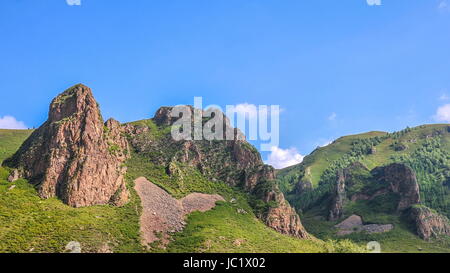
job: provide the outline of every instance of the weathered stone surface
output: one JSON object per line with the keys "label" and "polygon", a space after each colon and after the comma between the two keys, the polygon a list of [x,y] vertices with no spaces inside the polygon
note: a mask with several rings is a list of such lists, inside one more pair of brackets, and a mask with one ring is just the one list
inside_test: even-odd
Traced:
{"label": "weathered stone surface", "polygon": [[111,119],[104,125],[98,105],[93,96],[91,89],[83,85],[79,84],[67,90],[55,98],[50,105],[48,120],[29,137],[13,157],[5,161],[5,165],[19,169],[23,177],[35,184],[41,197],[48,198],[56,196],[69,205],[76,207],[87,206],[112,202],[119,205],[124,203],[128,196],[123,175],[126,170],[122,165],[128,154],[127,140],[122,137],[120,123]]}
{"label": "weathered stone surface", "polygon": [[141,232],[143,236],[143,244],[147,245],[160,239],[164,245],[169,242],[169,233],[178,232],[182,230],[186,224],[184,220],[186,215],[195,211],[206,211],[215,207],[217,201],[225,201],[220,195],[213,194],[192,193],[181,199],[177,200],[164,190],[143,177],[141,177],[135,180],[135,189],[139,196],[142,202],[143,211],[140,220]]}
{"label": "weathered stone surface", "polygon": [[416,204],[420,202],[419,186],[417,180],[415,172],[409,167],[403,164],[394,163],[389,165],[382,167],[375,168],[372,173],[380,183],[385,183],[391,192],[399,194],[400,198],[397,209],[399,211],[403,210],[410,207],[411,205]]}
{"label": "weathered stone surface", "polygon": [[72,241],[68,243],[65,248],[65,252],[72,253],[81,253],[81,244],[79,242],[75,241]]}
{"label": "weathered stone surface", "polygon": [[387,224],[383,225],[379,224],[370,224],[364,225],[361,217],[357,215],[352,215],[334,227],[338,228],[337,235],[342,236],[350,234],[356,232],[364,232],[372,234],[373,233],[381,233],[390,231],[395,227],[391,224]]}
{"label": "weathered stone surface", "polygon": [[297,194],[302,194],[309,191],[313,190],[312,182],[308,179],[306,178],[304,178],[298,182],[297,183],[294,188],[294,193]]}
{"label": "weathered stone surface", "polygon": [[346,198],[346,192],[345,187],[346,187],[345,183],[346,179],[345,172],[344,170],[340,170],[339,172],[338,170],[338,179],[336,182],[335,186],[334,191],[332,194],[332,198],[329,213],[328,219],[331,221],[339,219],[343,214],[344,205]]}
{"label": "weathered stone surface", "polygon": [[267,225],[280,233],[285,234],[304,239],[310,238],[310,235],[307,233],[302,224],[300,218],[296,212],[288,203],[285,199],[283,194],[279,192],[272,191],[266,195],[266,202],[274,201],[279,205],[274,208],[269,208],[265,221]]}
{"label": "weathered stone surface", "polygon": [[387,232],[393,229],[395,227],[391,224],[387,224],[383,225],[377,224],[370,224],[366,225],[363,225],[361,230],[371,234],[374,233],[382,233]]}
{"label": "weathered stone surface", "polygon": [[[222,181],[232,186],[239,187],[267,202],[277,203],[278,207],[269,209],[258,216],[271,227],[280,232],[302,238],[306,234],[297,214],[285,200],[283,195],[273,181],[276,173],[272,167],[264,164],[258,151],[246,141],[245,137],[239,129],[232,128],[227,117],[222,112],[224,128],[223,133],[223,140],[183,140],[175,141],[169,134],[158,139],[150,136],[151,130],[142,125],[136,124],[129,124],[125,126],[127,132],[130,136],[130,143],[137,152],[144,154],[151,154],[160,155],[151,158],[156,164],[166,166],[166,174],[176,177],[180,172],[177,166],[181,163],[196,169],[212,181]],[[152,121],[161,128],[167,128],[179,119],[171,116],[172,107],[162,107],[156,113]],[[191,111],[191,121],[194,122],[194,111],[199,111],[204,114],[205,112],[189,106],[185,106]],[[265,183],[270,184],[270,187],[259,187]],[[232,139],[227,139],[227,133],[233,135]],[[203,118],[202,123],[208,122],[208,118]]]}
{"label": "weathered stone surface", "polygon": [[339,219],[344,213],[345,204],[349,201],[355,202],[361,200],[372,200],[381,195],[394,194],[399,201],[393,205],[397,212],[403,211],[412,205],[420,202],[419,186],[414,171],[406,165],[402,164],[396,163],[381,167],[376,168],[370,172],[365,166],[358,162],[355,162],[348,167],[338,171],[336,176],[337,178],[335,186],[330,197],[329,212],[328,219],[331,221]]}
{"label": "weathered stone surface", "polygon": [[362,219],[360,216],[356,215],[352,215],[340,223],[334,226],[337,228],[342,229],[351,229],[356,226],[362,226],[363,224]]}
{"label": "weathered stone surface", "polygon": [[433,238],[439,237],[441,235],[450,235],[450,222],[445,216],[441,215],[427,207],[419,205],[417,206],[413,206],[408,213],[410,218],[415,226],[417,235],[425,240],[429,240]]}

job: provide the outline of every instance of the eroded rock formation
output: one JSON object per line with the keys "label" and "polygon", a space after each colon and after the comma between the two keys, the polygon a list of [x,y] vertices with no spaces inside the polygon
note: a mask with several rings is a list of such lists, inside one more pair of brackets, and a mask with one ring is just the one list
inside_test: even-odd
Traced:
{"label": "eroded rock formation", "polygon": [[329,212],[328,219],[332,221],[341,218],[344,212],[345,204],[349,201],[355,202],[362,200],[370,201],[382,195],[392,195],[391,201],[394,207],[392,212],[401,212],[415,204],[420,203],[419,186],[414,171],[404,164],[394,163],[386,166],[374,168],[371,172],[359,162],[355,162],[348,167],[337,172],[335,185],[330,197]]}
{"label": "eroded rock formation", "polygon": [[395,227],[391,224],[363,224],[362,218],[357,215],[352,215],[334,227],[338,228],[337,235],[342,236],[357,232],[365,232],[370,234],[377,233],[382,233],[391,231]]}
{"label": "eroded rock formation", "polygon": [[120,124],[116,121],[111,119],[104,123],[98,105],[93,96],[91,89],[80,84],[70,88],[55,98],[51,103],[48,116],[48,120],[29,137],[13,157],[5,161],[5,165],[18,169],[22,177],[26,178],[37,187],[40,196],[44,198],[57,197],[67,204],[76,207],[110,203],[120,205],[126,202],[128,194],[125,184],[124,175],[126,169],[122,164],[128,156],[127,140],[122,137]]}
{"label": "eroded rock formation", "polygon": [[269,209],[265,221],[268,226],[279,232],[283,234],[287,234],[292,236],[305,239],[310,237],[304,228],[301,222],[300,218],[296,212],[289,204],[285,199],[283,194],[280,192],[271,192],[266,195],[266,202],[272,201],[276,202],[277,206]]}
{"label": "eroded rock formation", "polygon": [[423,239],[427,240],[438,237],[441,235],[450,235],[450,223],[448,219],[444,216],[439,214],[431,209],[425,206],[418,205],[412,207],[409,212],[409,216],[415,226],[417,235]]}
{"label": "eroded rock formation", "polygon": [[411,206],[420,202],[419,186],[417,180],[415,172],[409,167],[403,164],[398,163],[394,163],[383,167],[379,167],[374,169],[372,173],[380,183],[385,183],[390,191],[398,194],[400,198],[397,209],[399,211],[403,210]]}
{"label": "eroded rock formation", "polygon": [[[151,160],[160,165],[166,166],[166,173],[175,176],[179,173],[177,166],[181,163],[186,166],[197,169],[206,177],[212,181],[222,181],[231,186],[239,187],[267,203],[271,202],[272,206],[268,206],[265,212],[258,215],[267,225],[282,233],[302,238],[308,235],[301,224],[300,219],[296,212],[285,200],[283,195],[273,181],[276,173],[272,167],[264,164],[258,151],[246,141],[245,137],[239,129],[232,128],[228,119],[223,113],[223,140],[181,140],[175,141],[171,136],[170,131],[166,130],[179,119],[171,116],[172,107],[162,107],[156,113],[153,120],[124,125],[131,144],[136,151],[144,156],[150,154],[154,155]],[[153,129],[146,126],[145,122],[152,122],[161,130],[165,131],[165,135],[156,137],[151,133]],[[191,118],[194,123],[194,111],[199,111],[190,106],[186,107],[192,111]],[[202,118],[203,125],[208,122],[209,118]],[[227,138],[227,132],[232,134],[232,139]]]}

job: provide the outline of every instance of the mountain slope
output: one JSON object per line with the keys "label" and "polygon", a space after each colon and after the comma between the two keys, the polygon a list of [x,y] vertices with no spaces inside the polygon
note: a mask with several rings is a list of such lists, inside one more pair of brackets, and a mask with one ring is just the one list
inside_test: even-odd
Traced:
{"label": "mountain slope", "polygon": [[[219,192],[224,196],[237,199],[237,203],[219,203],[216,209],[205,213],[195,212],[188,217],[185,230],[175,236],[173,241],[166,250],[160,249],[157,243],[149,251],[141,246],[139,230],[140,202],[132,187],[133,183],[132,179],[140,169],[146,167],[138,163],[135,169],[131,168],[127,176],[131,194],[130,202],[122,207],[108,206],[93,206],[82,208],[72,208],[55,198],[41,199],[33,186],[23,179],[12,183],[5,180],[10,172],[0,166],[0,220],[3,224],[0,228],[0,252],[64,252],[67,244],[71,241],[80,241],[83,252],[218,252],[359,252],[365,250],[347,241],[339,241],[301,240],[285,235],[280,234],[265,225],[256,218],[247,202],[247,196],[223,184],[211,183],[199,177],[192,184],[186,183],[187,188],[193,187],[187,191],[212,192]],[[10,150],[4,156],[11,156],[31,131],[18,131],[0,130],[0,138],[9,140],[0,142],[0,149]],[[238,207],[244,208],[248,213],[243,214],[236,211]],[[152,175],[152,169],[148,169],[148,176],[155,178],[159,175]],[[172,191],[174,197],[185,195]]]}
{"label": "mountain slope", "polygon": [[[170,107],[162,107],[153,118],[121,125],[112,119],[104,123],[98,106],[89,88],[82,85],[76,85],[56,97],[50,106],[49,119],[36,131],[0,131],[0,150],[5,158],[0,171],[0,252],[63,252],[66,245],[72,241],[80,242],[83,252],[177,252],[181,251],[274,252],[360,252],[365,250],[347,241],[334,241],[324,242],[311,237],[304,229],[296,212],[286,201],[274,180],[274,169],[264,165],[258,152],[240,136],[239,130],[227,127],[235,132],[236,138],[229,141],[174,141],[170,134],[171,124]],[[215,209],[204,213],[196,212],[189,216],[183,233],[167,233],[169,240],[168,246],[161,239],[143,246],[140,231],[141,201],[134,189],[134,180],[143,176],[167,192],[171,199],[184,197],[192,193],[204,193],[219,194],[225,201],[219,203]],[[127,193],[127,202],[111,202],[122,193]]]}
{"label": "mountain slope", "polygon": [[[392,133],[372,132],[364,134],[342,137],[326,147],[319,148],[306,158],[301,164],[279,171],[277,177],[280,187],[285,193],[289,201],[298,209],[302,211],[306,226],[315,235],[322,236],[315,232],[317,226],[328,226],[329,231],[319,233],[337,236],[334,225],[353,214],[361,216],[366,224],[395,224],[393,231],[382,235],[386,242],[391,235],[402,234],[403,239],[415,233],[428,240],[429,236],[420,232],[423,228],[437,231],[434,235],[447,233],[445,223],[450,214],[450,126],[446,124],[425,125]],[[405,181],[409,176],[417,185],[416,195],[420,195],[405,206],[401,211],[395,210],[402,195],[407,197],[407,190],[413,190],[412,186],[393,187],[392,181]],[[431,208],[433,222],[427,222],[423,219],[410,219],[412,208],[414,204]],[[394,170],[386,174],[378,174],[377,170],[382,170],[383,165]],[[367,238],[375,239],[381,235],[370,234]],[[391,181],[386,185],[380,175]],[[402,244],[411,240],[404,239]],[[401,249],[401,244],[394,249]],[[358,237],[354,234],[347,237]],[[449,247],[445,242],[444,249]],[[393,163],[398,163],[398,169]]]}

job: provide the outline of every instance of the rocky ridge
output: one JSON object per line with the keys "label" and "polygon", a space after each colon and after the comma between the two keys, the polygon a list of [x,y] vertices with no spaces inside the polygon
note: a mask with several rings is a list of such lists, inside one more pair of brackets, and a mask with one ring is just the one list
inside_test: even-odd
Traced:
{"label": "rocky ridge", "polygon": [[371,200],[383,195],[392,194],[396,196],[397,202],[395,206],[396,212],[401,212],[415,204],[420,203],[420,198],[419,187],[416,176],[413,170],[404,164],[394,163],[382,167],[378,167],[369,172],[367,168],[359,162],[355,162],[346,168],[339,170],[336,176],[337,180],[332,193],[329,206],[329,215],[328,219],[332,221],[341,218],[344,214],[344,208],[346,203],[350,201]]}
{"label": "rocky ridge", "polygon": [[[151,155],[153,161],[158,165],[166,166],[166,172],[170,175],[177,175],[177,164],[183,164],[198,170],[206,177],[212,181],[223,181],[229,185],[238,187],[248,192],[260,200],[266,203],[266,210],[257,214],[266,224],[279,232],[301,238],[307,238],[308,236],[301,223],[300,218],[293,208],[287,202],[278,187],[274,182],[275,172],[272,167],[264,164],[258,151],[246,141],[245,137],[239,129],[232,128],[227,117],[223,113],[224,139],[226,132],[231,132],[234,137],[230,140],[180,140],[176,141],[172,138],[169,130],[176,120],[171,114],[173,107],[162,107],[156,113],[152,121],[165,134],[157,138],[149,136],[153,129],[142,123],[130,123],[125,125],[125,129],[129,138],[130,143],[136,152],[145,156]],[[201,111],[190,106],[186,106],[193,111]],[[203,126],[209,119],[202,119]]]}
{"label": "rocky ridge", "polygon": [[124,176],[126,169],[122,164],[128,156],[128,145],[126,140],[122,135],[120,123],[112,119],[104,123],[98,105],[93,96],[91,89],[83,85],[79,84],[58,95],[51,103],[47,121],[32,134],[12,157],[5,161],[4,165],[17,170],[21,177],[28,179],[32,184],[36,185],[39,195],[43,198],[57,197],[70,206],[78,207],[109,203],[120,205],[126,202],[128,197]]}

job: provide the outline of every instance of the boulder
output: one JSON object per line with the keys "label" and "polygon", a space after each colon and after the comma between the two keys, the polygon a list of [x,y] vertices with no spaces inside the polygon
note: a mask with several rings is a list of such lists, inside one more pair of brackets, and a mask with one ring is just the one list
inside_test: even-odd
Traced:
{"label": "boulder", "polygon": [[19,171],[16,169],[15,169],[9,174],[11,175],[9,175],[7,180],[10,182],[14,182],[18,180],[20,177]]}
{"label": "boulder", "polygon": [[370,234],[377,233],[382,233],[390,231],[395,227],[391,224],[368,224],[364,225],[361,217],[357,215],[352,215],[334,227],[338,228],[337,235],[340,236],[348,235],[355,232],[365,232]]}

